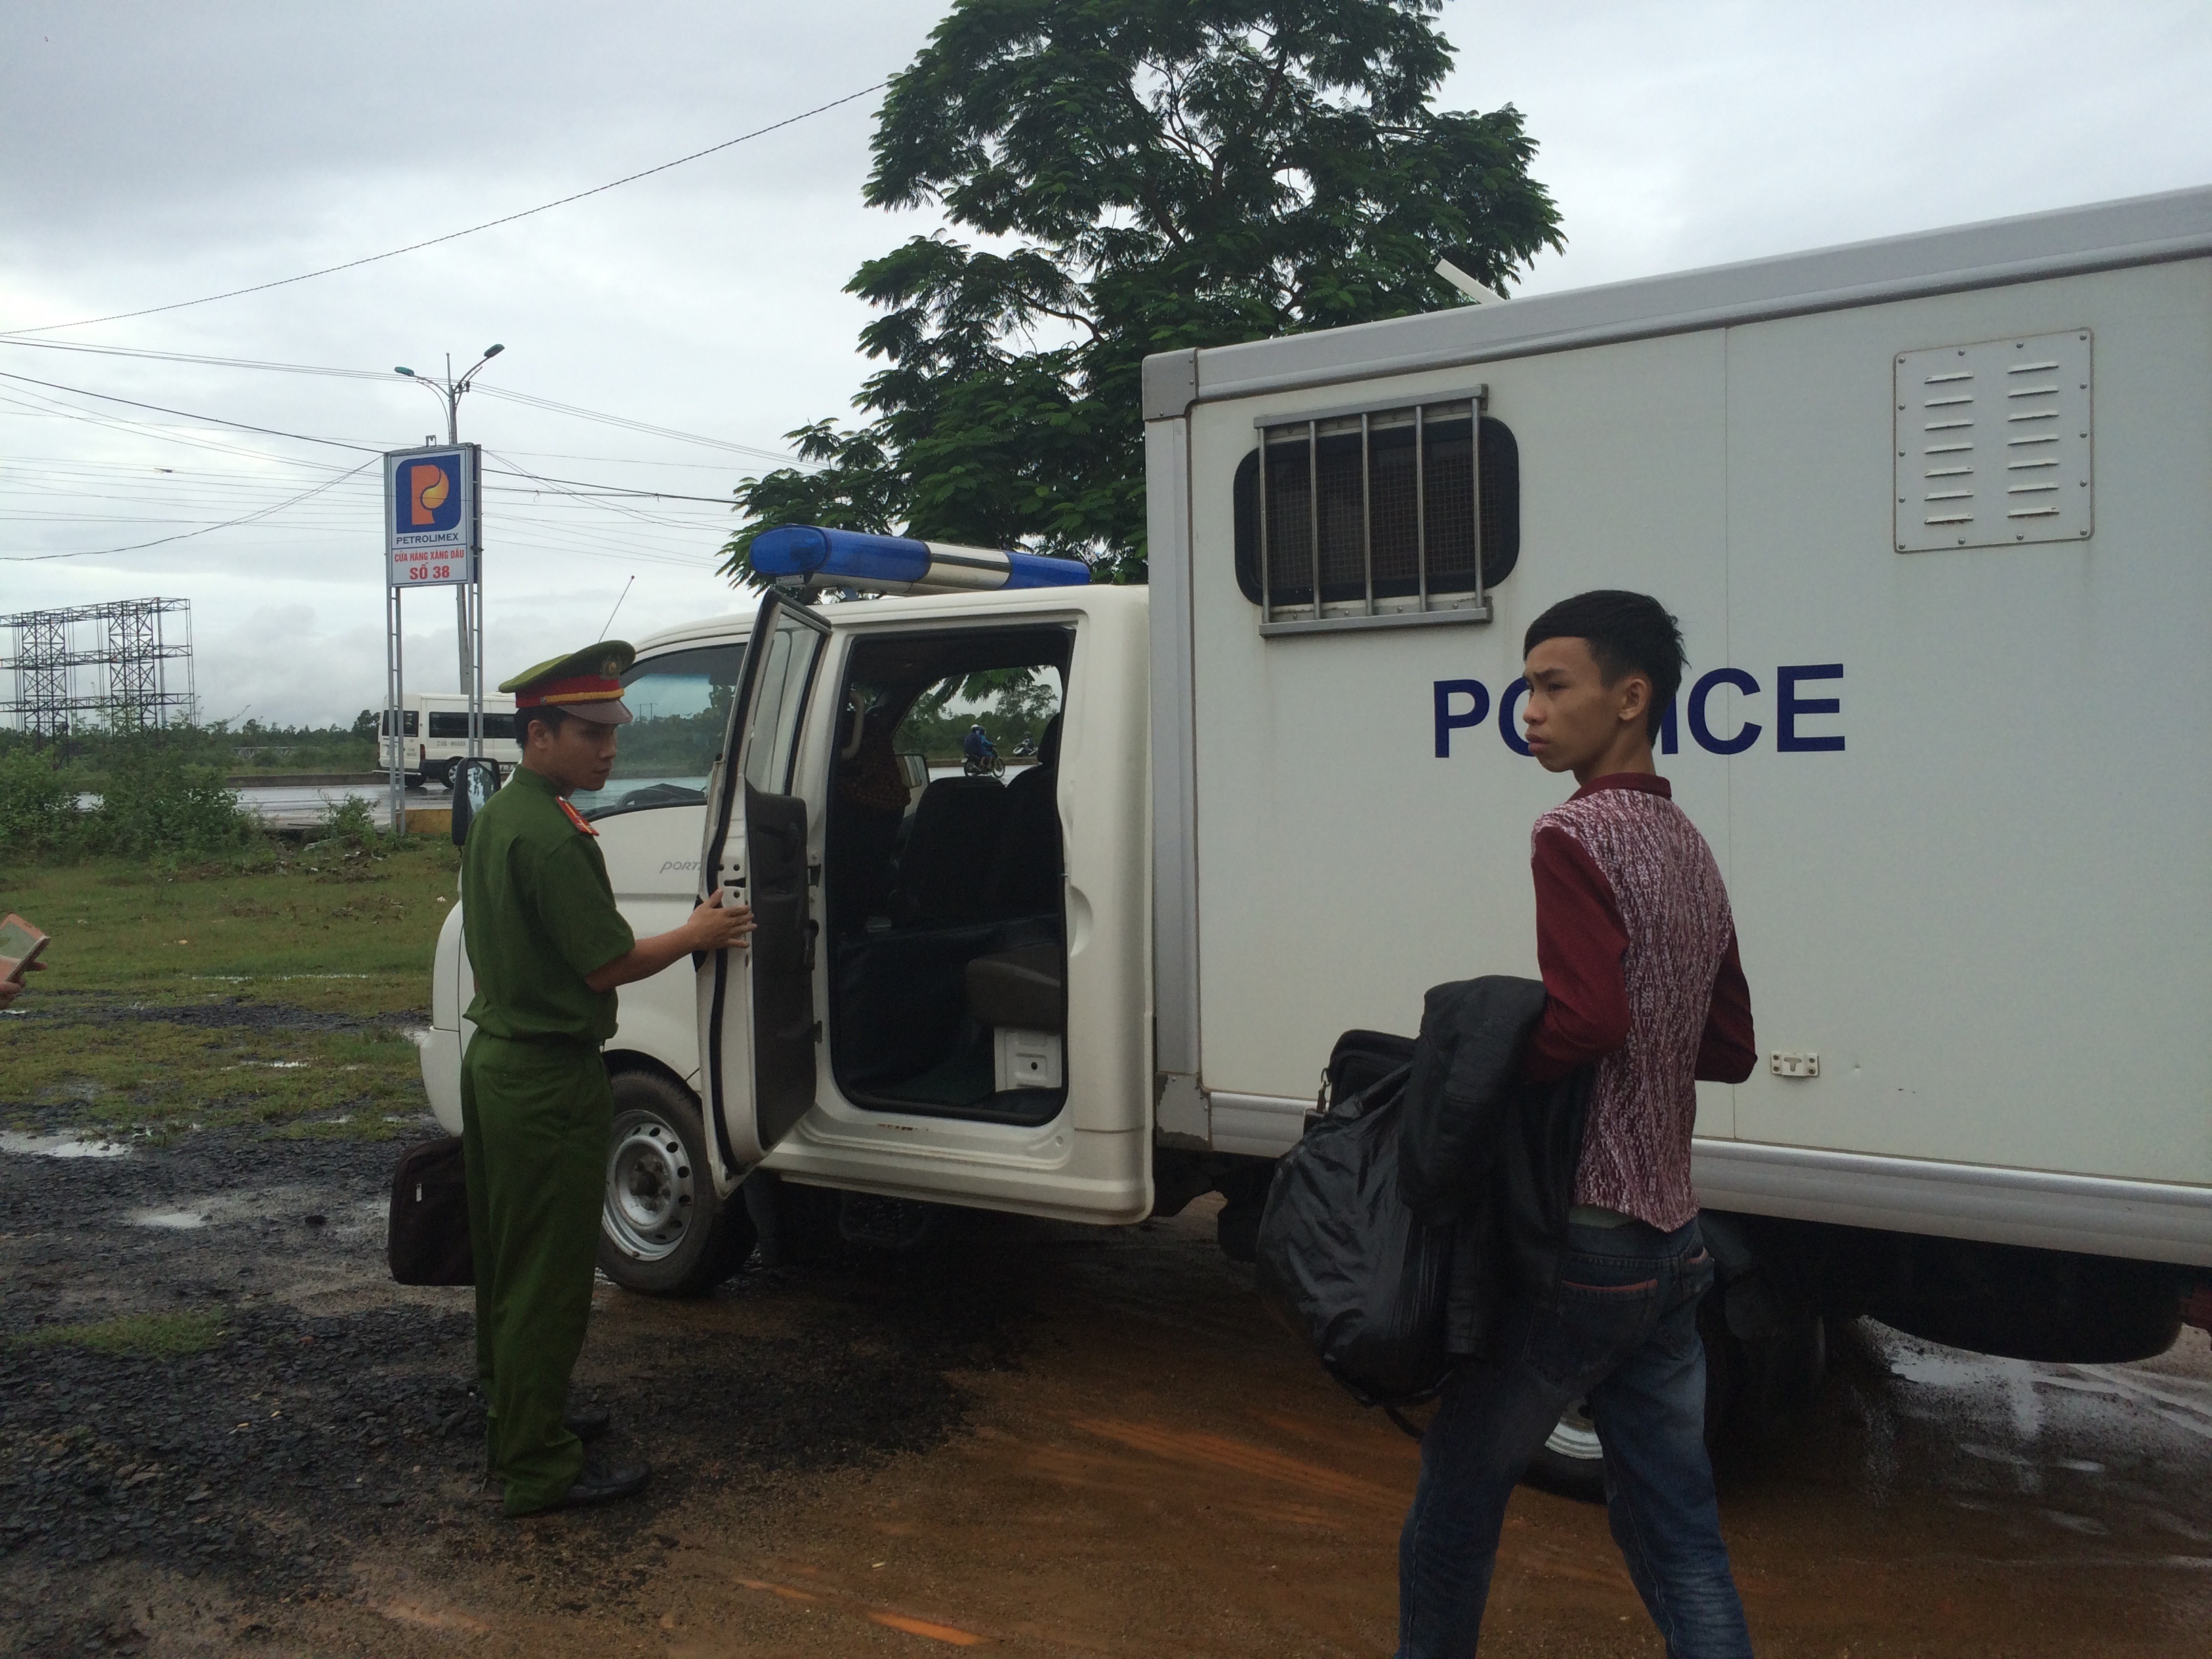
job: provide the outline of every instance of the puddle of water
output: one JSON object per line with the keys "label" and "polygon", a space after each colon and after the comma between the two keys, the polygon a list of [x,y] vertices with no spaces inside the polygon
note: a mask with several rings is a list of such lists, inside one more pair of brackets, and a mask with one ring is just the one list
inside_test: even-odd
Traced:
{"label": "puddle of water", "polygon": [[2045,1508],[2042,1512],[2048,1521],[2065,1529],[2086,1535],[2096,1536],[2107,1535],[2111,1529],[2106,1523],[2094,1517],[2081,1516]]}
{"label": "puddle of water", "polygon": [[251,983],[258,979],[268,979],[281,982],[297,981],[362,981],[371,977],[366,974],[347,973],[296,973],[264,975],[195,975],[189,976],[192,981],[204,982]]}
{"label": "puddle of water", "polygon": [[60,1135],[40,1135],[0,1131],[0,1152],[66,1158],[118,1158],[127,1155],[131,1149],[125,1143],[107,1139],[91,1139]]}
{"label": "puddle of water", "polygon": [[[128,1212],[124,1218],[132,1225],[177,1231],[191,1231],[270,1221],[288,1228],[313,1225],[318,1232],[346,1237],[383,1229],[388,1218],[388,1200],[379,1197],[349,1202],[325,1188],[303,1184],[289,1184],[252,1193],[210,1193],[165,1209],[143,1209]],[[318,1217],[317,1223],[307,1224],[304,1218],[312,1213]]]}
{"label": "puddle of water", "polygon": [[1891,1352],[1884,1356],[1892,1373],[1901,1380],[1937,1388],[1960,1388],[1984,1384],[1991,1379],[1992,1362],[1982,1357],[1950,1352],[1908,1349]]}

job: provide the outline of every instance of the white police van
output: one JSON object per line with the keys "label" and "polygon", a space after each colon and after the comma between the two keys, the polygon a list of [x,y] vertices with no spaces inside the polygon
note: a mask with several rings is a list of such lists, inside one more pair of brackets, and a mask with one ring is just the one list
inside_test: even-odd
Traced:
{"label": "white police van", "polygon": [[[801,1212],[874,1237],[940,1203],[1120,1224],[1222,1191],[1224,1243],[1246,1240],[1272,1161],[1297,1139],[1333,1037],[1348,1026],[1410,1030],[1432,982],[1534,968],[1528,826],[1567,787],[1525,757],[1516,727],[1521,631],[1551,602],[1597,586],[1650,590],[1682,618],[1692,660],[1660,760],[1729,878],[1764,1060],[1743,1085],[1701,1085],[1694,1172],[1723,1278],[1708,1327],[1717,1393],[1755,1426],[1778,1421],[1819,1372],[1822,1317],[1867,1313],[1936,1340],[2033,1358],[2117,1360],[2161,1350],[2212,1279],[2212,767],[2202,760],[2212,692],[2212,191],[2195,191],[1152,360],[1145,365],[1150,587],[1016,586],[1033,562],[824,532],[781,533],[793,582],[907,596],[808,606],[773,591],[759,611],[648,640],[632,673],[625,769],[591,810],[623,904],[641,933],[670,926],[711,886],[744,893],[762,919],[755,948],[624,991],[602,1266],[636,1289],[697,1291]],[[1045,763],[1017,777],[884,781],[914,720],[990,684],[1021,684],[1058,713]],[[455,917],[441,942],[426,1080],[452,1127],[468,977]],[[1553,1452],[1595,1452],[1571,1422]]]}

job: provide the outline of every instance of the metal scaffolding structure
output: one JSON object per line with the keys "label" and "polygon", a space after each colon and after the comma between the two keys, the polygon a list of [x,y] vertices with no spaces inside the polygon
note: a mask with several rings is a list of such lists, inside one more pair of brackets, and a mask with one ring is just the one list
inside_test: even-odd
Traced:
{"label": "metal scaffolding structure", "polygon": [[108,731],[188,724],[196,708],[189,600],[153,598],[0,615],[0,628],[8,636],[8,655],[0,658],[0,670],[13,670],[14,697],[0,703],[0,716],[12,716],[21,730],[44,739],[64,737],[90,723]]}

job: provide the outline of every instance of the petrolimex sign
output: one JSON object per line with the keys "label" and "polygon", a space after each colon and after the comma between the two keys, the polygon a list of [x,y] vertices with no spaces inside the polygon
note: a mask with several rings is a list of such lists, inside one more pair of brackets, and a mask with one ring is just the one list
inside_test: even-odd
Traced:
{"label": "petrolimex sign", "polygon": [[389,584],[399,588],[459,584],[472,580],[482,541],[479,501],[480,447],[474,444],[447,444],[387,453],[385,457],[385,509]]}

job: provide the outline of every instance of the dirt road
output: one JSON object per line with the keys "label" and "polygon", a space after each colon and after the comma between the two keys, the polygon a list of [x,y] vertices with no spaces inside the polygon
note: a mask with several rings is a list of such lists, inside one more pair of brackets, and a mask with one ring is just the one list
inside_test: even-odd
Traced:
{"label": "dirt road", "polygon": [[[641,1504],[517,1525],[479,1501],[465,1292],[398,1291],[382,1275],[380,1208],[394,1148],[218,1133],[101,1159],[14,1140],[0,1163],[0,1650],[30,1655],[919,1655],[957,1646],[1023,1655],[1387,1655],[1395,1630],[1395,1538],[1416,1467],[1413,1443],[1325,1382],[1255,1309],[1247,1274],[1213,1249],[1209,1211],[1112,1234],[976,1216],[912,1258],[854,1255],[824,1267],[749,1272],[700,1304],[651,1303],[603,1288],[580,1381],[617,1413],[613,1452],[650,1458],[656,1484]],[[1723,1471],[1723,1515],[1759,1650],[1769,1655],[2179,1655],[2212,1644],[2212,1362],[2201,1335],[2147,1366],[2072,1368],[1976,1359],[1867,1328],[1843,1334],[1814,1419],[1790,1445]],[[1650,1654],[1659,1650],[1595,1509],[1524,1490],[1512,1510],[1484,1655]]]}

